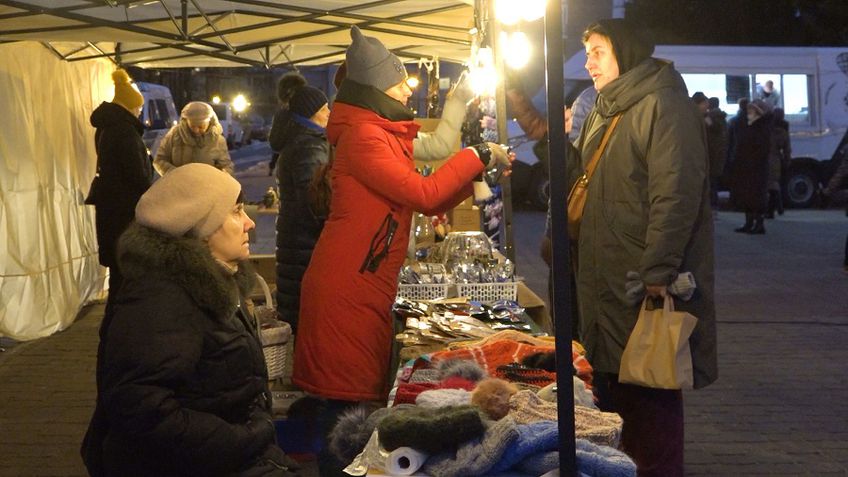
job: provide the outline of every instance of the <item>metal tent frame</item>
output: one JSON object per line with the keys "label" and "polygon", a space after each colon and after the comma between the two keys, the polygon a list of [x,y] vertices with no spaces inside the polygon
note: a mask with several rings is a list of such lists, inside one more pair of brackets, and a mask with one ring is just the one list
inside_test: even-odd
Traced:
{"label": "metal tent frame", "polygon": [[377,0],[359,3],[342,0],[298,0],[274,1],[252,0],[83,0],[54,1],[48,0],[0,0],[0,42],[39,41],[61,59],[72,62],[104,57],[122,65],[146,68],[259,66],[269,68],[282,64],[322,65],[340,62],[349,43],[349,27],[355,24],[372,36],[376,37],[402,58],[412,60],[436,56],[445,61],[463,62],[468,58],[471,48],[470,31],[474,22],[473,0]]}

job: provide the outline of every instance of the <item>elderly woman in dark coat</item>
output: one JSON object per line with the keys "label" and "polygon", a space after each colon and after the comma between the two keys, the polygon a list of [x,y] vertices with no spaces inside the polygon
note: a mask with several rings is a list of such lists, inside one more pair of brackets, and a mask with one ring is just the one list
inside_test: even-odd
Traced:
{"label": "elderly woman in dark coat", "polygon": [[248,232],[255,225],[244,213],[240,184],[229,175],[207,164],[187,164],[168,173],[142,196],[136,208],[136,221],[120,238],[119,261],[127,279],[117,298],[114,319],[102,338],[104,352],[97,365],[98,387],[97,407],[83,445],[83,460],[92,475],[117,476],[287,476],[292,466],[275,442],[265,363],[253,320],[242,304],[255,275],[248,266]]}
{"label": "elderly woman in dark coat", "polygon": [[302,86],[295,91],[289,103],[289,116],[287,125],[282,134],[279,164],[277,171],[277,179],[280,191],[280,200],[276,239],[277,309],[284,321],[289,322],[296,334],[300,301],[301,281],[326,218],[325,213],[311,209],[308,198],[309,186],[317,170],[328,162],[329,148],[325,131],[330,112],[326,95],[319,89],[309,86]]}
{"label": "elderly woman in dark coat", "polygon": [[757,99],[747,105],[747,126],[741,130],[737,141],[735,159],[732,167],[731,198],[735,206],[745,212],[745,224],[734,231],[741,233],[756,234],[765,234],[764,219],[768,203],[769,159],[772,141],[771,108],[765,101]]}

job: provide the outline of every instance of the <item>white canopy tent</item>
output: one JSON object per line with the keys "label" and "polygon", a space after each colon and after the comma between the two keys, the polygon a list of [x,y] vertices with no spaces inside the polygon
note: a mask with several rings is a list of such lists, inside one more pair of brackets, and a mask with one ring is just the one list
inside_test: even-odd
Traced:
{"label": "white canopy tent", "polygon": [[470,56],[474,10],[472,0],[382,0],[363,3],[340,0],[290,0],[283,2],[251,0],[175,0],[141,1],[112,0],[24,1],[0,0],[0,335],[24,341],[49,335],[70,326],[82,305],[103,290],[105,271],[98,263],[93,208],[81,203],[96,169],[93,130],[87,118],[99,102],[112,100],[113,90],[110,75],[116,63],[147,68],[244,66],[313,65],[340,62],[349,43],[349,25],[358,24],[369,36],[375,36],[404,59],[439,56],[442,60],[462,62]]}

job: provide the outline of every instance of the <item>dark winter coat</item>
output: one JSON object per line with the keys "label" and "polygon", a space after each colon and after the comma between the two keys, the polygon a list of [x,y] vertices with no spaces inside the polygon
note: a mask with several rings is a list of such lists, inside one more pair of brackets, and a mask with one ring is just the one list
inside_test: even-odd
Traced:
{"label": "dark winter coat", "polygon": [[788,169],[792,158],[791,153],[791,144],[788,129],[774,124],[771,129],[769,159],[768,190],[780,191],[783,173]]}
{"label": "dark winter coat", "polygon": [[277,309],[284,321],[290,323],[295,333],[297,329],[302,277],[309,263],[314,248],[323,227],[325,217],[316,217],[310,209],[307,196],[310,183],[315,175],[315,171],[328,162],[329,146],[324,132],[290,121],[284,138],[277,170],[277,177],[280,193],[279,215],[277,220],[276,249],[276,261]]}
{"label": "dark winter coat", "polygon": [[276,445],[271,417],[265,360],[251,321],[239,301],[251,289],[253,272],[245,263],[234,276],[212,258],[207,245],[193,238],[176,239],[133,223],[121,239],[119,261],[126,280],[118,296],[114,316],[105,338],[103,359],[98,364],[98,403],[82,454],[89,470],[102,461],[103,476],[285,475],[273,462],[282,462],[283,453]]}
{"label": "dark winter coat", "polygon": [[112,103],[104,102],[93,111],[90,118],[90,124],[96,128],[95,143],[98,156],[99,180],[100,184],[95,205],[95,218],[100,264],[107,267],[117,266],[116,253],[117,243],[120,235],[134,219],[136,205],[140,197],[151,185],[153,177],[152,165],[146,148],[142,140],[143,127],[139,119],[122,106]]}
{"label": "dark winter coat", "polygon": [[723,174],[724,182],[728,187],[730,186],[733,164],[735,160],[737,152],[737,147],[739,138],[747,126],[747,112],[744,110],[740,110],[733,117],[728,120],[728,135],[726,159]]}
{"label": "dark winter coat", "polygon": [[[415,172],[411,145],[419,126],[410,119],[389,120],[372,110],[342,102],[347,83],[347,79],[337,96],[327,129],[328,139],[336,149],[331,173],[332,189],[330,212],[302,282],[299,330],[295,343],[293,382],[303,390],[327,398],[354,401],[386,400],[393,335],[391,307],[396,295],[398,273],[405,259],[413,210],[433,215],[453,207],[471,194],[471,180],[485,168],[473,151],[466,149],[453,156],[427,178]],[[400,105],[372,87],[373,93]],[[367,266],[369,256],[374,257],[371,269]]]}
{"label": "dark winter coat", "polygon": [[741,130],[737,141],[735,158],[731,171],[731,199],[735,206],[742,210],[752,212],[765,212],[768,198],[769,158],[771,146],[771,130],[770,117],[761,117]]}
{"label": "dark winter coat", "polygon": [[728,140],[728,128],[726,118],[727,114],[719,109],[714,109],[709,111],[705,117],[710,171],[710,177],[715,178],[720,178],[723,174],[727,154]]}
{"label": "dark winter coat", "polygon": [[679,272],[693,272],[698,287],[694,297],[688,302],[675,300],[675,307],[698,317],[698,323],[690,339],[696,389],[708,385],[717,378],[717,366],[714,294],[713,222],[709,203],[708,162],[703,119],[689,100],[684,82],[670,62],[649,58],[608,84],[601,90],[595,107],[584,124],[578,145],[584,169],[613,116],[620,113],[621,117],[590,181],[578,242],[577,294],[580,311],[580,336],[593,367],[598,372],[618,374],[622,352],[636,322],[640,306],[629,304],[624,292],[627,271],[638,271],[648,285],[671,284]]}

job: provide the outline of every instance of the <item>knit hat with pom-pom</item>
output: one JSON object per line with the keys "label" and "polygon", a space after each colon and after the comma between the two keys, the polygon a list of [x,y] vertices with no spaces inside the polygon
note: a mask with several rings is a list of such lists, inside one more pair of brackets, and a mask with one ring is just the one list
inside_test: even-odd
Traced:
{"label": "knit hat with pom-pom", "polygon": [[298,73],[294,72],[290,72],[281,77],[277,84],[277,96],[281,103],[287,105],[291,99],[295,91],[299,88],[307,85],[306,79]]}
{"label": "knit hat with pom-pom", "polygon": [[118,69],[112,73],[112,77],[115,87],[115,93],[112,102],[121,106],[130,111],[132,111],[144,104],[144,99],[142,95],[132,83],[130,77],[124,69]]}

